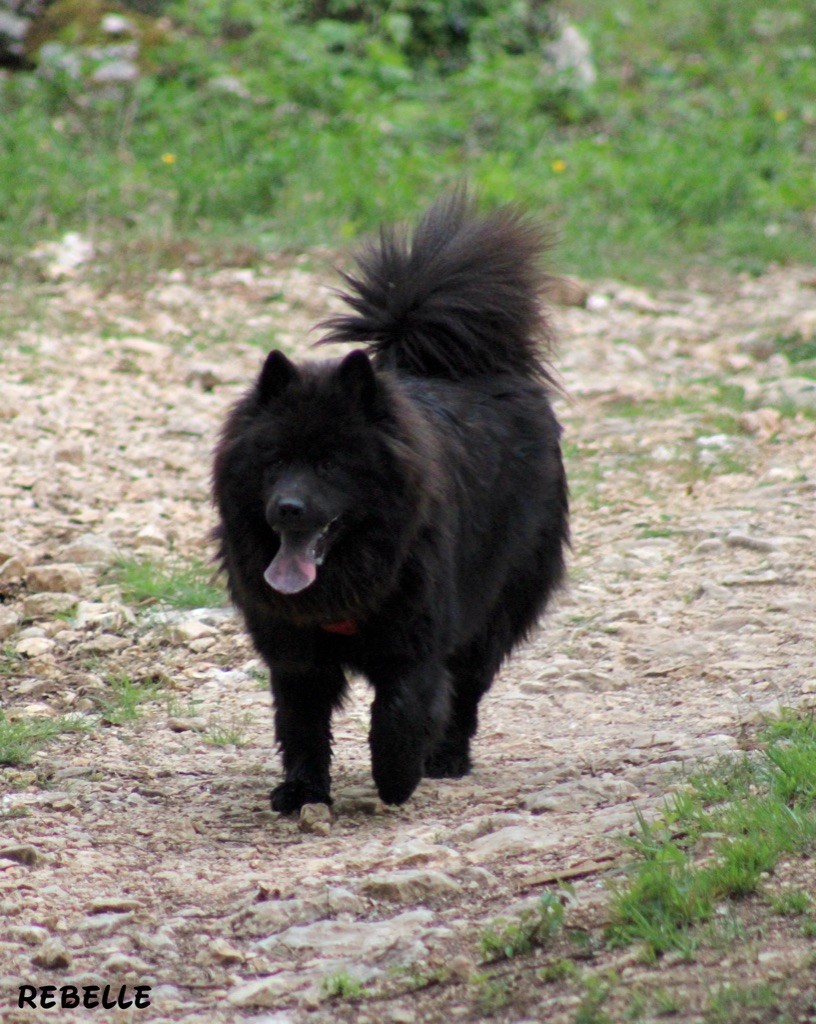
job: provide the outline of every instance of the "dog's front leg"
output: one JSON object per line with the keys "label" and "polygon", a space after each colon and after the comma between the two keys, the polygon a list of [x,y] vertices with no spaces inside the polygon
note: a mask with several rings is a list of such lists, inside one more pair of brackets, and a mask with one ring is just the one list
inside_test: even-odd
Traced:
{"label": "dog's front leg", "polygon": [[284,814],[296,812],[306,803],[330,803],[331,716],[333,708],[339,704],[347,683],[340,669],[330,670],[294,671],[278,669],[273,666],[271,673],[272,690],[275,707],[275,721],[276,737],[281,751],[285,780],[271,792],[271,808]]}

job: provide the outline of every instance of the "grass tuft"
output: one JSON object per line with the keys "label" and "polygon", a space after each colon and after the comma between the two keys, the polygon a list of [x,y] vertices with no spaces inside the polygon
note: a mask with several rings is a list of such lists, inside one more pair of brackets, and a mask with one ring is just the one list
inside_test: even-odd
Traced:
{"label": "grass tuft", "polygon": [[548,893],[542,896],[537,907],[522,913],[518,920],[509,922],[499,919],[483,932],[480,942],[481,951],[486,960],[493,961],[513,958],[517,956],[529,954],[534,948],[545,945],[560,931],[563,925],[564,907],[557,895]]}
{"label": "grass tuft", "polygon": [[72,717],[8,719],[0,709],[0,765],[22,765],[30,762],[36,750],[58,736],[67,733],[84,733],[90,729],[90,723]]}
{"label": "grass tuft", "polygon": [[126,675],[119,675],[108,680],[108,695],[101,700],[99,708],[102,721],[110,725],[122,725],[130,723],[141,717],[141,705],[157,699],[161,688],[159,683],[151,680],[139,682]]}
{"label": "grass tuft", "polygon": [[360,982],[349,975],[347,971],[341,969],[322,980],[320,988],[324,998],[334,1000],[358,1000],[364,995],[364,987]]}
{"label": "grass tuft", "polygon": [[159,563],[144,559],[121,560],[111,572],[111,578],[120,586],[124,600],[135,605],[159,604],[180,609],[186,609],[224,606],[226,599],[224,590],[214,582],[213,567],[201,562],[177,563]]}
{"label": "grass tuft", "polygon": [[670,950],[690,958],[698,944],[697,926],[709,920],[721,901],[741,899],[757,891],[765,874],[771,872],[781,857],[807,849],[816,839],[816,731],[813,717],[797,717],[789,713],[764,729],[756,756],[722,764],[690,778],[687,791],[677,797],[662,824],[651,825],[640,819],[640,835],[631,843],[637,854],[626,883],[613,890],[611,922],[606,936],[613,945],[642,943],[647,957],[654,960]]}

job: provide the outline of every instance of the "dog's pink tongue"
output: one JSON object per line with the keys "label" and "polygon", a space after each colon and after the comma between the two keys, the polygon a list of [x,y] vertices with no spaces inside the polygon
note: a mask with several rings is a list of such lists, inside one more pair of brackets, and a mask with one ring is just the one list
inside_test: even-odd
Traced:
{"label": "dog's pink tongue", "polygon": [[275,557],[264,572],[264,579],[275,590],[284,594],[294,594],[303,590],[313,583],[316,577],[317,569],[314,551],[316,536],[312,534],[298,534],[284,533],[281,537],[281,546]]}

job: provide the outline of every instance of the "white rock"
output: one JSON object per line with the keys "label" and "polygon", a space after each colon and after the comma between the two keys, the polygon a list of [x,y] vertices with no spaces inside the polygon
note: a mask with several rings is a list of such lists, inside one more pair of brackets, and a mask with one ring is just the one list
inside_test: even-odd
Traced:
{"label": "white rock", "polygon": [[85,581],[85,575],[76,565],[68,563],[54,563],[31,566],[26,575],[26,588],[31,593],[40,593],[44,592],[78,594],[83,588]]}
{"label": "white rock", "polygon": [[463,891],[461,884],[442,871],[427,869],[405,869],[386,873],[377,874],[369,877],[362,885],[360,890],[371,897],[394,900],[400,902],[419,902],[436,895],[447,895]]}
{"label": "white rock", "polygon": [[78,597],[71,593],[55,593],[44,592],[32,594],[26,598],[23,605],[23,614],[26,619],[43,619],[61,615],[74,609],[78,602]]}
{"label": "white rock", "polygon": [[273,975],[253,980],[231,990],[226,998],[235,1007],[277,1007],[283,998],[309,986],[312,980],[306,972],[296,971],[283,971]]}
{"label": "white rock", "polygon": [[119,556],[117,548],[110,538],[103,535],[87,534],[81,536],[68,545],[62,552],[63,558],[67,561],[75,563],[106,566],[112,564]]}
{"label": "white rock", "polygon": [[205,637],[213,636],[216,632],[213,628],[200,621],[193,619],[186,619],[177,623],[170,628],[169,633],[170,639],[176,642],[187,642]]}
{"label": "white rock", "polygon": [[331,833],[332,813],[330,808],[327,804],[319,803],[306,803],[300,809],[298,827],[301,832],[327,836]]}
{"label": "white rock", "polygon": [[424,940],[431,934],[439,934],[448,929],[434,929],[430,927],[434,916],[429,910],[408,911],[388,920],[368,922],[320,920],[308,925],[297,925],[258,943],[263,951],[279,955],[290,952],[304,951],[319,956],[361,961],[367,963],[382,959],[399,959],[403,961],[415,959],[425,952]]}
{"label": "white rock", "polygon": [[471,848],[467,855],[469,860],[478,862],[502,856],[541,852],[552,848],[557,845],[557,838],[550,833],[531,826],[518,825],[509,826],[471,842]]}
{"label": "white rock", "polygon": [[135,547],[152,547],[165,548],[168,544],[167,535],[156,526],[152,524],[148,524],[137,533],[133,543]]}
{"label": "white rock", "polygon": [[12,584],[19,583],[23,578],[25,571],[25,566],[21,559],[15,556],[11,556],[3,561],[0,565],[0,583],[5,584]]}
{"label": "white rock", "polygon": [[14,633],[19,623],[19,614],[13,609],[4,605],[0,605],[0,641],[4,640]]}
{"label": "white rock", "polygon": [[20,640],[15,646],[16,653],[25,657],[33,659],[41,657],[54,649],[55,645],[54,641],[44,637],[31,637]]}

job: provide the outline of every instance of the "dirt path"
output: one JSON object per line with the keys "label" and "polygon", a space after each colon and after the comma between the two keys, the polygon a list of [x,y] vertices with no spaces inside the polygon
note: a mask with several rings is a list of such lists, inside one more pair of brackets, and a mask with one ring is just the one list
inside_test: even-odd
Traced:
{"label": "dirt path", "polygon": [[[8,719],[71,715],[91,731],[60,735],[24,765],[0,769],[0,1018],[11,1023],[47,1020],[47,1010],[13,1009],[21,983],[151,985],[149,1009],[60,1012],[60,1020],[227,1022],[432,1021],[574,1021],[587,986],[573,977],[547,985],[531,971],[500,999],[480,972],[479,936],[497,915],[515,913],[558,875],[574,875],[566,919],[574,942],[534,961],[568,956],[589,972],[617,971],[607,1020],[625,1020],[633,991],[676,990],[679,1021],[705,1020],[706,997],[722,979],[782,983],[794,996],[808,985],[808,942],[770,928],[727,951],[712,949],[693,964],[642,965],[633,950],[610,952],[597,942],[611,877],[626,855],[619,836],[635,827],[637,811],[655,814],[684,766],[738,749],[743,729],[769,710],[815,700],[816,358],[790,363],[816,334],[812,273],[789,271],[682,292],[650,295],[612,283],[596,285],[587,308],[559,310],[562,349],[558,364],[571,400],[559,401],[573,495],[572,581],[534,640],[507,667],[484,706],[473,775],[463,781],[425,781],[406,808],[385,811],[373,796],[366,753],[367,696],[362,683],[335,728],[335,822],[310,833],[268,811],[268,792],[278,776],[268,693],[237,620],[218,608],[159,613],[127,604],[108,571],[115,557],[173,560],[207,557],[209,456],[222,415],[255,371],[270,340],[297,350],[327,305],[326,276],[300,264],[167,274],[146,296],[102,291],[91,278],[5,291],[0,388],[0,629],[6,652],[0,694]],[[106,725],[100,710],[121,681],[159,687],[135,721]],[[355,1000],[356,983],[375,995]]]}

